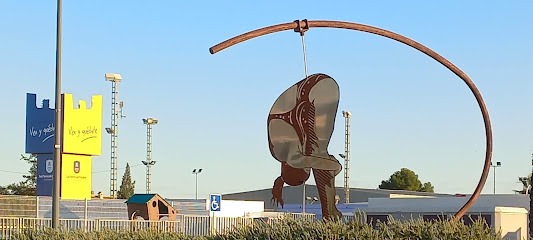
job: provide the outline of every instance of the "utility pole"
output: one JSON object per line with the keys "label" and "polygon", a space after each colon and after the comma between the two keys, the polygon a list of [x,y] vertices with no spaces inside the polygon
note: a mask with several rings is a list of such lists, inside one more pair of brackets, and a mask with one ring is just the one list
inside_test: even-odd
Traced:
{"label": "utility pole", "polygon": [[52,205],[52,228],[59,229],[60,205],[59,203],[60,199],[61,177],[60,172],[61,164],[62,128],[62,115],[61,110],[62,110],[61,87],[61,50],[62,28],[62,0],[57,0],[56,35],[56,68],[55,91],[55,126],[54,135],[55,139],[54,152],[53,184]]}
{"label": "utility pole", "polygon": [[151,192],[151,166],[155,165],[156,161],[153,161],[152,158],[151,154],[152,150],[152,126],[158,123],[158,120],[154,118],[145,118],[147,119],[143,119],[143,123],[147,125],[147,144],[146,161],[142,161],[142,162],[146,167],[146,192],[147,194]]}

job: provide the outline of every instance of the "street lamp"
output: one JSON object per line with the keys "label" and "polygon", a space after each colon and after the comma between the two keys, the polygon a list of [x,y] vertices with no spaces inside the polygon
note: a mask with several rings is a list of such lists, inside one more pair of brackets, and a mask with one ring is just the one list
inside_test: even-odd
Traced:
{"label": "street lamp", "polygon": [[106,128],[106,132],[111,135],[111,160],[110,193],[111,197],[116,198],[117,190],[117,163],[118,155],[117,157],[118,144],[117,140],[118,136],[118,108],[121,108],[122,105],[119,106],[117,101],[118,99],[118,85],[122,80],[121,75],[116,73],[105,73],[105,80],[112,82],[112,105],[111,124],[111,128]]}
{"label": "street lamp", "polygon": [[195,175],[196,181],[195,190],[196,188],[195,195],[195,199],[198,199],[198,174],[202,172],[202,169],[193,169],[192,173]]}
{"label": "street lamp", "polygon": [[501,167],[501,162],[496,162],[496,165],[493,165],[492,161],[491,163],[491,167],[493,167],[493,174],[494,178],[493,187],[493,194],[495,194],[496,188],[496,169],[497,167]]}
{"label": "street lamp", "polygon": [[158,123],[158,120],[155,118],[145,118],[147,119],[142,119],[143,123],[147,125],[147,144],[146,161],[142,161],[142,162],[146,167],[146,193],[150,193],[151,189],[151,166],[153,166],[156,162],[152,160],[152,126]]}

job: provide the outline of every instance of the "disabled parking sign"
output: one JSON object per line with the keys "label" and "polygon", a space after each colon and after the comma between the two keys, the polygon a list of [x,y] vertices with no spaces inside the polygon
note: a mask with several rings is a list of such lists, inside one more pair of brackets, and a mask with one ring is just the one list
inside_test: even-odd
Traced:
{"label": "disabled parking sign", "polygon": [[210,197],[210,211],[220,211],[221,207],[221,195],[217,194],[211,194]]}

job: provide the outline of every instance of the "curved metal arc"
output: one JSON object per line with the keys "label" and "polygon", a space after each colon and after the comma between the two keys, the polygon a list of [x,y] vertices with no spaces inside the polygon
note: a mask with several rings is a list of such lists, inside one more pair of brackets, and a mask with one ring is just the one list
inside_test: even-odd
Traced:
{"label": "curved metal arc", "polygon": [[484,168],[477,186],[473,193],[464,206],[459,209],[454,216],[456,220],[462,217],[477,200],[486,182],[490,168],[490,164],[492,157],[493,144],[492,135],[492,130],[488,110],[479,91],[471,79],[457,67],[445,58],[423,45],[413,40],[401,35],[384,29],[356,23],[337,21],[319,20],[315,21],[309,20],[304,20],[270,26],[248,32],[229,39],[214,46],[209,49],[210,53],[214,54],[220,51],[247,40],[268,34],[292,29],[296,31],[301,27],[314,28],[318,27],[337,28],[353,30],[365,32],[386,37],[405,44],[414,48],[427,55],[440,63],[462,79],[472,92],[480,108],[483,117],[486,137],[486,150]]}
{"label": "curved metal arc", "polygon": [[220,51],[237,44],[254,38],[273,33],[279,32],[296,28],[298,24],[295,21],[290,23],[286,23],[274,25],[254,30],[234,37],[224,41],[210,48],[209,47],[210,54],[214,54]]}

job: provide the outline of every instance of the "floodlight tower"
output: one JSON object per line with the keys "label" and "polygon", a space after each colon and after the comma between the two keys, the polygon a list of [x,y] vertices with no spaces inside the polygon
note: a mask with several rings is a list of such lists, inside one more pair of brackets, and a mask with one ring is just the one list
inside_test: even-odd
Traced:
{"label": "floodlight tower", "polygon": [[152,126],[158,123],[158,120],[154,118],[145,118],[147,119],[142,119],[143,123],[147,125],[147,144],[146,161],[142,161],[142,162],[146,167],[146,193],[150,193],[151,189],[151,166],[155,165],[156,161],[153,161],[152,158],[151,154],[152,150]]}
{"label": "floodlight tower", "polygon": [[349,183],[349,163],[350,157],[349,159],[350,153],[350,121],[351,113],[348,111],[342,111],[343,116],[345,119],[345,153],[343,154],[338,154],[345,160],[344,175],[344,179],[345,199],[346,203],[350,203],[349,196],[349,190],[350,192]]}
{"label": "floodlight tower", "polygon": [[118,136],[118,108],[121,108],[122,104],[119,107],[118,98],[118,86],[122,79],[121,74],[111,73],[106,73],[105,76],[106,81],[112,82],[112,105],[111,124],[111,128],[106,128],[106,132],[111,135],[111,162],[110,185],[110,195],[113,199],[117,197],[117,154],[118,144],[117,140]]}

